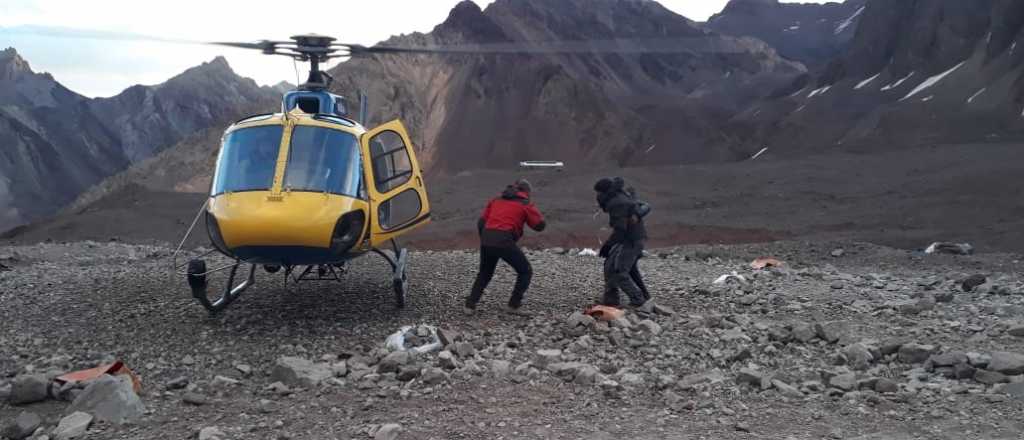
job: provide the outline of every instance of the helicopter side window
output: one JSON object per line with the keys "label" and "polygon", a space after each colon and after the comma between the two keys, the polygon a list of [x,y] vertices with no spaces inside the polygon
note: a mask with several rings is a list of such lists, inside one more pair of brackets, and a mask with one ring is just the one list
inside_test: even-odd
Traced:
{"label": "helicopter side window", "polygon": [[355,136],[346,132],[319,127],[298,126],[293,130],[284,179],[284,187],[291,191],[323,192],[354,197],[358,197],[361,169],[358,142]]}
{"label": "helicopter side window", "polygon": [[411,162],[407,148],[399,134],[391,131],[385,131],[371,138],[370,143],[371,160],[374,172],[376,190],[381,193],[386,193],[408,182],[413,173]]}
{"label": "helicopter side window", "polygon": [[218,161],[212,187],[212,195],[218,195],[227,192],[260,191],[269,190],[272,186],[283,128],[279,124],[234,130],[225,137]]}

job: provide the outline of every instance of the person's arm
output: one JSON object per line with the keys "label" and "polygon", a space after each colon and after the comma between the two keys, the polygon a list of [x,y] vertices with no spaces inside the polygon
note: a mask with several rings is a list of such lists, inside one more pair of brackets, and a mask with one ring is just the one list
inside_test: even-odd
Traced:
{"label": "person's arm", "polygon": [[493,203],[493,200],[487,204],[478,220],[477,224],[478,234],[482,235],[484,229],[486,224],[487,219],[490,215],[491,208]]}
{"label": "person's arm", "polygon": [[546,229],[546,222],[540,211],[532,203],[525,206],[526,214],[526,222],[529,227],[537,232],[541,232]]}

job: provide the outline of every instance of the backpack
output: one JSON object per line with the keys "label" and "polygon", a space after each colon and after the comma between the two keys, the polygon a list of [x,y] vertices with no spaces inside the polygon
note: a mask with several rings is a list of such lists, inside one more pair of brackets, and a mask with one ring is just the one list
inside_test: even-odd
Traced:
{"label": "backpack", "polygon": [[626,194],[634,201],[634,214],[641,219],[645,218],[651,211],[652,209],[651,205],[645,201],[641,200],[637,197],[635,189],[631,187],[626,190]]}

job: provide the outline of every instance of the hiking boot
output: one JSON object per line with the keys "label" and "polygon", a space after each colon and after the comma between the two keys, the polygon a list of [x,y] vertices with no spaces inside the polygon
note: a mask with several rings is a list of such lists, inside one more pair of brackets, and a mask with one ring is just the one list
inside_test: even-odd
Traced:
{"label": "hiking boot", "polygon": [[532,313],[529,312],[520,307],[505,306],[504,311],[506,314],[523,317],[532,317]]}
{"label": "hiking boot", "polygon": [[648,300],[638,307],[635,310],[640,313],[650,314],[654,314],[655,310],[655,304],[652,299],[648,299]]}

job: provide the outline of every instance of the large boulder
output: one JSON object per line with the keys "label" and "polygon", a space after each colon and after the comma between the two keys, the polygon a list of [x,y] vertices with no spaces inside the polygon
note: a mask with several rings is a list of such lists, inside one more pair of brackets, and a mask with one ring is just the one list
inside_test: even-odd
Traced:
{"label": "large boulder", "polygon": [[280,357],[276,362],[271,374],[272,380],[281,382],[288,386],[306,388],[313,388],[317,386],[322,382],[334,376],[333,371],[328,363],[315,363],[307,359],[296,357]]}
{"label": "large boulder", "polygon": [[94,418],[90,414],[83,412],[75,412],[61,419],[57,427],[53,432],[53,438],[56,440],[70,440],[84,437]]}
{"label": "large boulder", "polygon": [[30,412],[21,412],[18,416],[5,427],[1,436],[14,440],[20,440],[25,439],[32,435],[35,431],[42,423],[42,419],[36,413]]}
{"label": "large boulder", "polygon": [[929,359],[936,349],[936,347],[932,345],[924,345],[913,343],[908,343],[901,346],[898,351],[898,357],[900,362],[911,364],[922,363]]}
{"label": "large boulder", "polygon": [[986,369],[1009,375],[1019,375],[1024,374],[1024,354],[1005,352],[993,352],[991,355],[991,360]]}
{"label": "large boulder", "polygon": [[39,402],[47,399],[50,382],[46,376],[40,375],[24,375],[16,377],[13,383],[9,400],[11,404],[18,405]]}
{"label": "large boulder", "polygon": [[65,413],[85,412],[93,415],[97,420],[119,425],[131,422],[141,418],[146,409],[138,395],[134,391],[132,382],[130,377],[105,375],[90,382],[83,392],[73,401]]}

